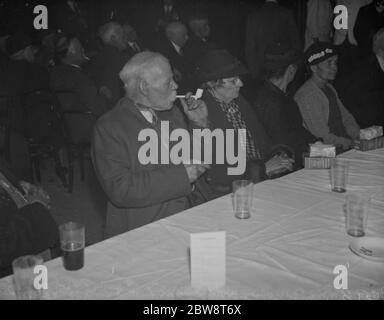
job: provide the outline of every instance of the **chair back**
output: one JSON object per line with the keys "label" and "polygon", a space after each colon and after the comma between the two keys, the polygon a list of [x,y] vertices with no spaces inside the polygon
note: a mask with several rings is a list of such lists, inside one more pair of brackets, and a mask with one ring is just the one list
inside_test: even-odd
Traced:
{"label": "chair back", "polygon": [[76,105],[72,103],[76,98],[76,93],[69,91],[55,91],[58,103],[59,108],[63,121],[67,136],[71,144],[90,144],[94,125],[96,121],[96,118],[91,111],[85,111],[76,109],[72,106]]}
{"label": "chair back", "polygon": [[10,162],[10,142],[11,130],[13,129],[15,122],[15,115],[18,111],[20,104],[20,97],[16,96],[0,95],[0,153],[6,160],[6,161]]}

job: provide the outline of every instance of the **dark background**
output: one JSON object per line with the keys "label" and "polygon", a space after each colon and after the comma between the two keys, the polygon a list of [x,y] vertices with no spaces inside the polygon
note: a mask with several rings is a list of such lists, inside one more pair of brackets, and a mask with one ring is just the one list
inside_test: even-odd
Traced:
{"label": "dark background", "polygon": [[[234,54],[239,57],[243,57],[243,53],[246,21],[247,15],[264,1],[262,0],[174,0],[175,4],[180,7],[182,14],[182,19],[186,20],[192,11],[203,10],[209,15],[212,31],[212,37],[224,47],[228,48]],[[115,20],[127,21],[135,27],[139,34],[145,39],[150,39],[152,27],[151,13],[157,5],[161,4],[161,0],[84,0],[79,2],[85,9],[91,31],[95,36],[98,27],[109,19],[113,10]],[[0,0],[0,36],[10,34],[20,29],[33,33],[37,32],[33,29],[33,20],[35,16],[33,12],[33,7],[40,4],[48,6],[48,20],[49,28],[54,27],[54,18],[51,13],[54,5],[65,0]],[[300,33],[303,37],[305,22],[305,9],[307,0],[280,0],[281,4],[292,9],[299,28]]]}

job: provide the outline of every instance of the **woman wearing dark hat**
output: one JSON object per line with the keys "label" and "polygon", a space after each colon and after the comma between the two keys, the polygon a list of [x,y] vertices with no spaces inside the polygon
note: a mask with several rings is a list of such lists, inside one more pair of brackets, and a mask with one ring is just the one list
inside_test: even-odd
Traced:
{"label": "woman wearing dark hat", "polygon": [[[240,95],[240,89],[243,85],[240,76],[246,74],[248,71],[243,65],[225,50],[215,50],[209,52],[197,62],[197,77],[202,85],[205,89],[202,99],[206,103],[208,110],[208,114],[211,130],[218,129],[231,129],[236,131],[240,129],[246,129],[246,150],[247,168],[245,177],[251,179],[255,182],[259,182],[267,177],[277,173],[290,172],[294,161],[286,155],[290,153],[289,148],[283,148],[273,147],[272,143],[265,131],[255,112],[246,100]],[[231,182],[242,177],[227,175],[228,164],[214,164],[208,173],[208,180],[215,189],[224,193],[231,191]]]}
{"label": "woman wearing dark hat", "polygon": [[298,52],[286,50],[279,46],[268,49],[266,54],[265,63],[264,81],[258,92],[257,96],[253,103],[253,105],[257,111],[268,135],[274,144],[285,144],[291,147],[295,153],[295,166],[298,167],[302,166],[302,154],[308,150],[309,144],[314,142],[318,139],[303,127],[303,120],[298,107],[292,97],[287,94],[287,87],[294,79],[300,59]]}
{"label": "woman wearing dark hat", "polygon": [[300,109],[304,121],[304,125],[313,135],[323,139],[324,143],[338,145],[344,150],[349,149],[353,143],[353,139],[358,138],[360,129],[353,116],[349,113],[340,100],[336,91],[331,82],[336,79],[337,71],[337,53],[335,48],[331,43],[318,42],[310,46],[305,53],[305,61],[312,74],[310,79],[306,81],[303,85],[297,92],[294,97]]}

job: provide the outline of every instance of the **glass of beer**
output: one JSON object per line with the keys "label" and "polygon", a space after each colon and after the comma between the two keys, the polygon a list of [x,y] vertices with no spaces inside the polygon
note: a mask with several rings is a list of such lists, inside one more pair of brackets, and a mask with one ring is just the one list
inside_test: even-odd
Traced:
{"label": "glass of beer", "polygon": [[336,158],[331,160],[330,176],[331,180],[331,188],[333,192],[337,192],[340,193],[346,192],[347,187],[348,174],[348,170],[349,166],[347,161],[346,161],[342,159]]}
{"label": "glass of beer", "polygon": [[13,274],[13,282],[17,299],[22,300],[37,300],[42,299],[43,295],[43,290],[37,286],[36,282],[37,278],[37,271],[36,267],[43,266],[43,259],[38,255],[25,255],[13,260],[12,264]]}
{"label": "glass of beer", "polygon": [[69,222],[59,226],[60,235],[60,239],[64,268],[67,270],[77,270],[81,269],[84,265],[84,257],[85,235],[85,229],[83,225],[79,223],[75,222]]}
{"label": "glass of beer", "polygon": [[253,185],[252,181],[248,180],[237,180],[232,182],[233,196],[233,205],[235,213],[235,217],[239,219],[247,219],[251,216],[250,212],[252,204],[252,194],[253,188],[252,190]]}

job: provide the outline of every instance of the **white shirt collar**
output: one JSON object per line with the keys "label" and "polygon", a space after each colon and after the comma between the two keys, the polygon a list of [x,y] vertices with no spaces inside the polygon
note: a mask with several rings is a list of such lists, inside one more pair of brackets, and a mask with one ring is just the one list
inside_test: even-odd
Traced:
{"label": "white shirt collar", "polygon": [[180,54],[181,51],[181,47],[176,44],[175,43],[171,41],[172,44],[178,53]]}
{"label": "white shirt collar", "polygon": [[383,72],[384,72],[384,59],[377,55],[376,56],[378,60],[378,62]]}
{"label": "white shirt collar", "polygon": [[148,122],[152,124],[153,122],[153,117],[154,117],[152,113],[153,112],[151,112],[148,110],[143,110],[141,109],[139,110],[144,117]]}
{"label": "white shirt collar", "polygon": [[74,64],[69,64],[72,66],[76,68],[80,69],[82,68],[78,65]]}

